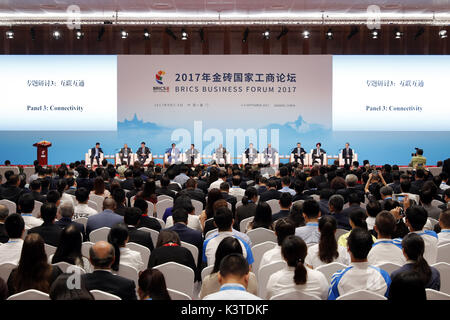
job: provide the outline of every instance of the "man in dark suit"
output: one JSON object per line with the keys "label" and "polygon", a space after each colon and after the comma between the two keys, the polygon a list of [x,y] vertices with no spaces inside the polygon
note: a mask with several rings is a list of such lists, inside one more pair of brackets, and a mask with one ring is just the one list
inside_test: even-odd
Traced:
{"label": "man in dark suit", "polygon": [[348,164],[350,165],[352,164],[353,154],[353,150],[349,147],[349,143],[347,142],[344,149],[342,149],[342,156],[344,160],[344,164]]}
{"label": "man in dark suit", "polygon": [[103,152],[101,148],[100,149],[100,144],[101,143],[97,142],[94,148],[91,148],[91,156],[90,154],[91,165],[93,168],[94,162],[93,163],[94,158],[95,158],[97,162],[97,165],[100,166],[100,162],[99,160],[102,153],[103,155]]}
{"label": "man in dark suit", "polygon": [[5,206],[0,204],[0,241],[1,243],[5,243],[8,242],[9,238],[9,237],[6,231],[5,225],[4,223],[9,214],[9,209]]}
{"label": "man in dark suit", "polygon": [[194,245],[198,248],[198,257],[194,257],[198,262],[197,266],[200,266],[202,262],[203,237],[201,232],[190,228],[187,226],[188,220],[188,213],[184,208],[180,208],[175,210],[172,215],[174,224],[172,227],[165,229],[167,230],[176,232],[179,236],[180,240]]}
{"label": "man in dark suit", "polygon": [[116,207],[114,211],[117,214],[121,216],[124,216],[126,208],[126,195],[124,189],[117,189],[113,191],[112,196],[116,204]]}
{"label": "man in dark suit", "polygon": [[272,221],[274,222],[279,219],[287,217],[289,215],[291,206],[292,204],[292,196],[291,194],[287,192],[282,192],[279,201],[280,206],[280,210],[279,212],[272,215]]}
{"label": "man in dark suit", "polygon": [[226,163],[226,156],[227,152],[226,148],[223,147],[222,144],[219,144],[219,147],[216,149],[215,150],[216,155],[218,164],[222,163]]}
{"label": "man in dark suit", "polygon": [[303,193],[303,192],[305,188],[305,182],[301,180],[296,180],[294,183],[294,189],[296,193],[293,198],[292,201],[293,202],[300,200],[305,200],[312,199],[312,197]]}
{"label": "man in dark suit", "polygon": [[145,146],[145,142],[141,142],[141,147],[138,148],[137,152],[136,152],[138,157],[138,161],[143,165],[145,164],[145,162],[148,158],[150,153],[150,149],[149,148]]}
{"label": "man in dark suit", "polygon": [[24,193],[24,189],[23,189],[19,187],[20,183],[20,180],[18,175],[12,174],[14,175],[9,176],[9,178],[3,189],[1,191],[1,199],[6,199],[16,203],[17,205],[20,195]]}
{"label": "man in dark suit", "polygon": [[257,158],[257,156],[259,152],[253,147],[253,143],[250,143],[249,146],[250,147],[246,149],[244,153],[248,163],[251,164],[253,164]]}
{"label": "man in dark suit", "polygon": [[31,191],[31,195],[33,196],[34,200],[44,203],[46,198],[41,193],[41,184],[39,180],[37,179],[35,180],[34,180],[29,184],[29,188]]}
{"label": "man in dark suit", "polygon": [[306,153],[306,151],[301,147],[301,143],[299,141],[297,144],[297,147],[292,150],[291,153],[292,154],[294,155],[294,161],[297,162],[300,160],[301,164],[304,165],[304,156]]}
{"label": "man in dark suit", "polygon": [[127,208],[125,212],[124,221],[126,225],[127,223],[129,235],[129,242],[133,242],[144,246],[148,248],[151,253],[154,249],[154,245],[150,233],[148,232],[138,230],[137,226],[142,215],[142,211],[138,207]]}
{"label": "man in dark suit", "polygon": [[60,236],[62,232],[62,229],[54,223],[56,216],[57,212],[57,208],[55,204],[46,202],[41,207],[41,217],[44,221],[42,225],[31,229],[28,232],[28,234],[34,233],[38,233],[43,239],[45,243],[57,247],[59,244]]}
{"label": "man in dark suit", "polygon": [[237,199],[235,196],[229,194],[229,189],[230,187],[228,183],[226,182],[222,182],[220,185],[220,191],[223,197],[226,201],[232,205],[232,210],[233,214],[235,214]]}
{"label": "man in dark suit", "polygon": [[63,229],[68,226],[73,224],[76,228],[82,235],[84,240],[86,240],[85,229],[83,224],[73,221],[72,222],[72,218],[74,213],[74,208],[72,204],[68,202],[64,202],[59,205],[58,210],[58,215],[60,219],[54,223],[58,226],[62,229]]}
{"label": "man in dark suit", "polygon": [[170,185],[170,181],[169,177],[165,176],[163,176],[160,181],[161,187],[156,189],[155,192],[157,196],[162,195],[166,195],[171,197],[174,198],[176,194],[174,191],[169,189],[168,186]]}
{"label": "man in dark suit", "polygon": [[193,200],[196,200],[202,202],[204,208],[206,204],[205,193],[204,195],[203,191],[197,188],[197,182],[195,179],[191,178],[190,179],[186,181],[185,186],[187,188],[179,192],[181,193],[179,194],[186,195]]}
{"label": "man in dark suit", "polygon": [[351,213],[355,211],[359,211],[363,213],[364,216],[366,214],[364,209],[360,207],[360,199],[358,194],[356,193],[351,193],[348,195],[348,199],[349,207],[342,210],[341,214],[345,215],[346,216],[350,216]]}
{"label": "man in dark suit", "polygon": [[418,194],[419,195],[422,188],[425,183],[425,173],[424,169],[420,168],[418,168],[415,173],[414,179],[411,183],[410,193]]}
{"label": "man in dark suit", "polygon": [[268,190],[264,192],[260,195],[260,197],[259,201],[266,201],[274,199],[279,200],[280,198],[281,193],[277,191],[277,185],[275,180],[269,180],[267,186],[268,186]]}
{"label": "man in dark suit", "polygon": [[127,169],[124,173],[125,180],[121,181],[120,184],[122,189],[128,190],[132,190],[134,187],[134,183],[133,172],[131,169]]}
{"label": "man in dark suit", "polygon": [[90,248],[90,257],[89,259],[95,270],[91,273],[83,274],[82,276],[87,290],[101,290],[120,297],[123,300],[137,300],[136,293],[136,287],[134,281],[120,276],[114,275],[111,272],[111,265],[113,264],[115,257],[115,252],[112,245],[105,241],[99,241]]}
{"label": "man in dark suit", "polygon": [[340,195],[332,195],[329,200],[329,208],[330,214],[334,216],[337,222],[337,227],[338,229],[342,229],[351,230],[351,227],[349,223],[349,217],[342,211],[344,203],[344,198]]}
{"label": "man in dark suit", "polygon": [[153,212],[150,213],[150,216],[148,216],[148,202],[141,198],[137,198],[134,203],[134,207],[140,209],[141,211],[141,217],[139,220],[137,227],[138,228],[144,227],[152,229],[159,232],[161,229],[161,225],[156,218],[152,217]]}
{"label": "man in dark suit", "polygon": [[345,178],[346,188],[337,190],[336,193],[342,195],[346,204],[349,200],[349,195],[353,193],[357,194],[359,198],[359,202],[364,202],[365,200],[365,193],[363,189],[357,185],[357,181],[358,179],[356,175],[352,174],[348,174]]}
{"label": "man in dark suit", "polygon": [[324,154],[326,153],[324,149],[321,148],[321,144],[322,143],[318,142],[315,149],[313,149],[312,154],[312,158],[313,164],[318,163],[321,165],[324,165]]}
{"label": "man in dark suit", "polygon": [[120,149],[119,156],[122,165],[124,162],[124,158],[128,159],[127,160],[127,164],[129,167],[132,154],[131,148],[129,148],[127,144],[124,144],[124,147]]}

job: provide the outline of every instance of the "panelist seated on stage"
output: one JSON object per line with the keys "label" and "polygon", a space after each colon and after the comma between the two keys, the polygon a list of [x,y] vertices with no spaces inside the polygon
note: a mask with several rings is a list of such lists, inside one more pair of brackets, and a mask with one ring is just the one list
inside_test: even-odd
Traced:
{"label": "panelist seated on stage", "polygon": [[323,165],[325,164],[324,157],[326,153],[326,151],[325,150],[321,148],[321,144],[319,141],[316,145],[316,148],[312,150],[312,163],[313,165],[317,163],[321,165]]}
{"label": "panelist seated on stage", "polygon": [[176,148],[176,144],[174,143],[173,142],[171,148],[167,149],[165,153],[167,156],[167,160],[169,164],[173,164],[181,161],[181,154],[178,148]]}
{"label": "panelist seated on stage", "polygon": [[222,144],[219,144],[219,147],[215,149],[214,153],[215,153],[217,161],[217,163],[227,163],[227,152],[226,148],[224,148]]}
{"label": "panelist seated on stage", "polygon": [[264,164],[270,163],[271,164],[277,164],[276,157],[278,153],[277,149],[273,148],[272,147],[270,143],[269,143],[267,147],[268,148],[265,148],[262,154],[262,160]]}
{"label": "panelist seated on stage", "polygon": [[119,156],[121,164],[125,163],[124,162],[124,159],[126,159],[127,163],[127,165],[130,165],[131,157],[132,157],[132,153],[131,148],[129,148],[127,144],[124,144],[124,147],[120,149]]}
{"label": "panelist seated on stage", "polygon": [[292,154],[294,158],[294,162],[301,163],[303,166],[304,164],[304,158],[306,154],[306,151],[301,147],[301,143],[299,141],[297,144],[297,147],[292,150],[291,153]]}
{"label": "panelist seated on stage", "polygon": [[255,147],[254,149],[253,143],[250,143],[248,148],[244,152],[246,160],[247,163],[252,164],[258,163],[258,155],[259,153],[257,149]]}
{"label": "panelist seated on stage", "polygon": [[96,147],[91,148],[90,159],[91,166],[95,165],[94,164],[94,159],[96,159],[97,165],[100,166],[100,159],[103,154],[103,151],[100,147],[100,143],[98,141],[95,146]]}
{"label": "panelist seated on stage", "polygon": [[198,150],[196,149],[194,144],[191,144],[191,147],[187,150],[186,151],[186,162],[189,164],[196,164],[196,160],[199,154]]}
{"label": "panelist seated on stage", "polygon": [[344,164],[348,164],[350,165],[352,164],[353,156],[353,150],[349,147],[349,143],[347,142],[344,149],[342,149],[342,159],[344,160]]}
{"label": "panelist seated on stage", "polygon": [[140,165],[144,165],[151,153],[150,148],[146,147],[146,146],[145,142],[141,142],[141,146],[138,148],[136,153],[137,155],[137,160],[142,164]]}

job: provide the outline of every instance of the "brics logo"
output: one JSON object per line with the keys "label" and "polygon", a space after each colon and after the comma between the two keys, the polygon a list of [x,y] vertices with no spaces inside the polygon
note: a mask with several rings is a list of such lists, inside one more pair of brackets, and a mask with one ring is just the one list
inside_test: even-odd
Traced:
{"label": "brics logo", "polygon": [[155,76],[156,80],[156,81],[158,84],[163,85],[163,81],[162,83],[163,77],[161,76],[165,75],[165,72],[161,70],[160,71],[159,70]]}

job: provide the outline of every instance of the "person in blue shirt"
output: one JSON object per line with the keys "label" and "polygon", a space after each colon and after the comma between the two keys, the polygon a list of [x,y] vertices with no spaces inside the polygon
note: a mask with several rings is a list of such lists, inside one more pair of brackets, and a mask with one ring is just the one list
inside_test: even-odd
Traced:
{"label": "person in blue shirt", "polygon": [[311,200],[306,200],[303,204],[303,216],[307,225],[300,227],[296,228],[295,235],[303,239],[307,244],[314,243],[318,243],[320,238],[320,234],[318,226],[318,221],[321,215],[320,208],[318,202],[313,199],[309,199]]}

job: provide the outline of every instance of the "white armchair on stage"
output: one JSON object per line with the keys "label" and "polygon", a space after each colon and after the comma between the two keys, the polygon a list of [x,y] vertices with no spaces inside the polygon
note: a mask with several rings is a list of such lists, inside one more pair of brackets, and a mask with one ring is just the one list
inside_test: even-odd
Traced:
{"label": "white armchair on stage", "polygon": [[[338,156],[339,158],[339,166],[344,166],[345,162],[343,157],[342,155],[342,151],[341,149]],[[354,161],[358,161],[358,155],[353,149],[353,155],[352,160],[350,164],[351,166]]]}
{"label": "white armchair on stage", "polygon": [[260,158],[260,163],[265,164],[270,164],[270,166],[278,166],[280,162],[280,157],[278,152],[274,152],[272,157],[267,157],[267,161],[264,153],[261,153],[259,154]]}
{"label": "white armchair on stage", "polygon": [[[90,148],[86,154],[85,152],[85,163],[88,167],[88,165],[92,165],[91,162],[91,150]],[[100,153],[99,161],[100,165],[104,159],[104,154],[102,153]],[[95,166],[97,163],[98,162],[94,159],[93,158]]]}
{"label": "white armchair on stage", "polygon": [[169,163],[169,155],[170,154],[166,153],[164,155],[164,164],[170,164],[168,165],[176,164],[182,162],[183,156],[182,152],[178,157],[173,157]]}
{"label": "white armchair on stage", "polygon": [[[130,160],[130,165],[133,165],[135,161],[139,161],[139,158],[137,154],[132,152]],[[152,153],[151,152],[143,165],[148,165],[153,159]],[[122,163],[120,159],[120,155],[121,154],[117,153],[115,155],[115,163],[118,164],[122,164]],[[123,164],[127,164],[127,161],[125,157],[123,162]]]}
{"label": "white armchair on stage", "polygon": [[[181,161],[186,164],[191,164],[191,159],[188,159],[188,155],[187,157],[186,152],[183,152],[181,155]],[[196,157],[194,159],[194,165],[198,165],[198,164],[202,163],[202,156],[199,152]]]}
{"label": "white armchair on stage", "polygon": [[[311,166],[312,164],[312,154],[310,154],[306,153],[304,156],[304,166]],[[294,154],[291,153],[290,155],[289,162],[294,163],[295,161],[295,159]],[[299,157],[297,160],[298,163],[301,163],[301,159]]]}
{"label": "white armchair on stage", "polygon": [[219,164],[231,164],[231,156],[229,152],[226,152],[225,160],[223,157],[218,160],[217,157],[216,153],[214,152],[212,156],[212,160]]}
{"label": "white armchair on stage", "polygon": [[[313,150],[315,149],[311,149],[310,153],[308,154],[310,161],[310,165],[312,166],[314,165],[313,154]],[[322,165],[326,165],[328,164],[328,160],[327,155],[325,152],[322,157],[323,157],[323,163],[318,163]],[[320,160],[319,158],[318,161]]]}

